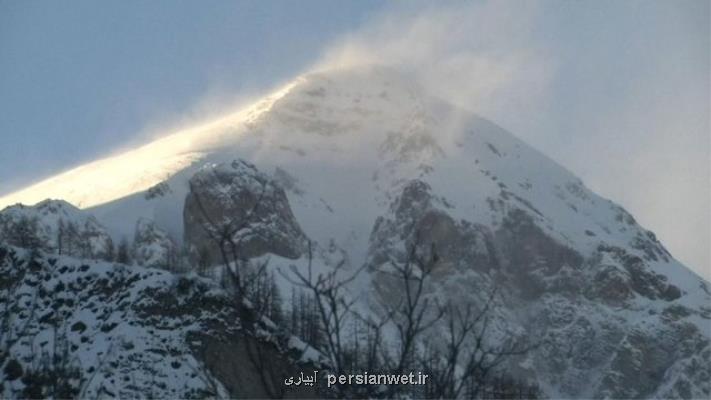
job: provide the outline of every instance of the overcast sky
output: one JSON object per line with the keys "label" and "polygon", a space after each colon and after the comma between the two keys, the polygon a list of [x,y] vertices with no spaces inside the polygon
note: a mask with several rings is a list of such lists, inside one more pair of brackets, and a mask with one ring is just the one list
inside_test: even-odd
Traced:
{"label": "overcast sky", "polygon": [[579,175],[590,188],[626,207],[647,228],[653,230],[676,257],[707,278],[711,278],[711,202],[709,164],[710,16],[709,1],[484,2],[388,3],[377,1],[120,1],[0,1],[0,193],[5,193],[62,170],[147,140],[153,127],[170,125],[266,90],[316,65],[369,61],[396,64],[412,71],[435,93],[493,120]]}

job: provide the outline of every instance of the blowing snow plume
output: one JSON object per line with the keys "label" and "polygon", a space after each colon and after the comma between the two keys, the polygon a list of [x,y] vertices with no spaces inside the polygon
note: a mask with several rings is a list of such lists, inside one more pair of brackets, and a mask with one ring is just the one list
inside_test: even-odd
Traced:
{"label": "blowing snow plume", "polygon": [[326,50],[323,59],[316,64],[316,68],[335,68],[366,64],[381,64],[393,67],[412,76],[430,92],[448,101],[486,116],[495,117],[504,109],[513,112],[537,103],[545,92],[554,66],[544,47],[533,39],[532,32],[539,18],[540,8],[535,2],[516,3],[504,2],[476,2],[458,3],[446,2],[445,5],[427,5],[423,7],[399,3],[360,30],[345,37]]}
{"label": "blowing snow plume", "polygon": [[[711,182],[709,133],[711,116],[709,66],[709,11],[707,2],[678,4],[641,2],[599,2],[595,5],[554,2],[476,2],[425,4],[397,3],[364,27],[332,45],[316,68],[329,68],[371,63],[390,65],[413,76],[428,92],[498,123],[576,173],[594,189],[632,209],[642,221],[655,228],[674,253],[707,278],[711,276],[711,256],[707,248],[711,238]],[[635,15],[639,23],[631,25],[625,15]]]}
{"label": "blowing snow plume", "polygon": [[222,147],[228,147],[236,141],[240,140],[241,127],[252,122],[271,107],[277,99],[286,94],[293,84],[287,84],[282,88],[242,109],[187,128],[178,130],[144,145],[101,159],[88,163],[39,182],[28,187],[0,197],[0,207],[16,203],[33,204],[48,198],[61,198],[81,208],[85,208],[99,205],[146,190],[167,179],[179,171],[202,159],[205,155]]}

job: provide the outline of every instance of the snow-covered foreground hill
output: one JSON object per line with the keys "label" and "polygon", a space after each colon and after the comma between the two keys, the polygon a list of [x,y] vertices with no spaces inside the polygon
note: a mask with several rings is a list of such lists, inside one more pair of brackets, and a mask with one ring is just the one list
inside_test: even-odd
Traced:
{"label": "snow-covered foreground hill", "polygon": [[[0,285],[1,301],[0,362],[4,366],[0,389],[1,398],[249,398],[269,396],[260,384],[259,365],[269,363],[283,375],[297,374],[308,367],[307,373],[313,372],[313,365],[298,357],[306,345],[277,331],[269,321],[251,321],[240,316],[229,294],[213,281],[190,274],[177,275],[163,270],[73,258],[37,255],[21,249],[0,245]],[[245,355],[251,350],[263,360],[251,362]],[[308,397],[314,396],[307,388],[296,393]]]}
{"label": "snow-covered foreground hill", "polygon": [[[272,223],[253,228],[266,240],[252,242],[253,257],[272,256],[273,269],[293,263],[305,266],[305,241],[310,240],[318,250],[318,265],[324,270],[343,261],[351,272],[366,264],[368,268],[349,288],[361,307],[378,315],[391,290],[380,274],[393,262],[401,261],[417,232],[418,241],[439,250],[431,296],[446,301],[481,303],[495,287],[498,292],[491,341],[508,332],[545,338],[535,351],[509,361],[506,368],[519,377],[537,382],[550,397],[708,397],[711,393],[711,293],[707,283],[674,259],[657,239],[621,207],[592,193],[577,177],[495,124],[426,94],[416,84],[388,68],[368,67],[307,74],[251,107],[206,125],[177,133],[132,151],[88,164],[1,198],[2,206],[20,201],[30,205],[48,197],[62,199],[83,208],[101,223],[116,241],[134,236],[139,219],[160,232],[161,242],[184,244],[194,264],[202,247],[211,252],[196,224],[196,206],[185,200],[198,193],[213,202],[212,216],[225,217],[221,195],[256,196],[254,185],[268,180],[270,197],[261,218]],[[287,282],[279,282],[283,290],[289,290]],[[220,263],[214,253],[210,263]]]}

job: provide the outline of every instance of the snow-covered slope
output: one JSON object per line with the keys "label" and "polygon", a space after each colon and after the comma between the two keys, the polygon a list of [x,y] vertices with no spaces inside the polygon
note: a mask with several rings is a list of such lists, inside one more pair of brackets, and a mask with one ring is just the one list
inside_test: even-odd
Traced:
{"label": "snow-covered slope", "polygon": [[[292,375],[299,372],[299,363],[285,355],[290,345],[299,340],[275,332],[270,322],[248,321],[241,315],[228,293],[212,281],[193,274],[177,275],[164,270],[42,254],[30,254],[26,250],[0,245],[0,351],[0,362],[3,366],[0,382],[0,398],[266,398],[256,367],[245,360],[234,359],[245,350],[239,347],[246,341],[280,374]],[[313,398],[313,392],[306,389],[303,396]],[[224,379],[223,374],[230,374],[230,379]]]}
{"label": "snow-covered slope", "polygon": [[553,342],[532,360],[520,360],[522,373],[535,377],[551,396],[571,397],[705,396],[709,394],[711,297],[706,282],[675,260],[649,231],[638,225],[632,216],[621,207],[593,193],[570,172],[493,123],[428,95],[415,83],[395,71],[375,66],[307,74],[250,108],[204,126],[181,132],[127,153],[86,165],[0,199],[0,205],[20,201],[31,203],[50,197],[62,198],[88,208],[115,236],[131,236],[138,218],[148,218],[176,239],[184,237],[184,206],[190,178],[206,165],[229,165],[237,159],[246,160],[275,181],[285,192],[294,217],[304,234],[322,248],[338,249],[352,268],[368,263],[374,271],[408,242],[412,225],[441,227],[434,231],[452,238],[448,269],[441,283],[447,296],[469,296],[475,289],[503,288],[500,316],[517,331],[535,330]]}

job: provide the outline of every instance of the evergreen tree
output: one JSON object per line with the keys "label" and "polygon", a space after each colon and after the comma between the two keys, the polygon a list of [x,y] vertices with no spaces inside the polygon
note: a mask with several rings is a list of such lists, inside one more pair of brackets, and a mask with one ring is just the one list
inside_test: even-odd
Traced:
{"label": "evergreen tree", "polygon": [[114,245],[110,237],[107,244],[106,252],[104,255],[104,259],[109,262],[114,261],[115,257],[116,257]]}
{"label": "evergreen tree", "polygon": [[64,221],[61,217],[58,222],[57,239],[57,253],[60,255],[64,254],[63,253],[63,248],[64,244],[65,232],[66,228],[65,227]]}
{"label": "evergreen tree", "polygon": [[78,248],[77,243],[78,245],[79,238],[78,231],[75,225],[72,221],[68,221],[65,226],[63,238],[63,253],[69,255],[74,255]]}
{"label": "evergreen tree", "polygon": [[91,243],[89,235],[85,229],[81,234],[77,234],[77,240],[76,245],[77,251],[79,256],[83,258],[92,258],[93,254],[92,253]]}
{"label": "evergreen tree", "polygon": [[119,263],[126,264],[130,264],[131,260],[129,243],[126,237],[122,237],[121,241],[119,243],[117,251],[116,260]]}
{"label": "evergreen tree", "polygon": [[198,259],[197,257],[198,272],[201,274],[207,271],[211,264],[210,254],[208,248],[205,246],[201,246],[198,250]]}

